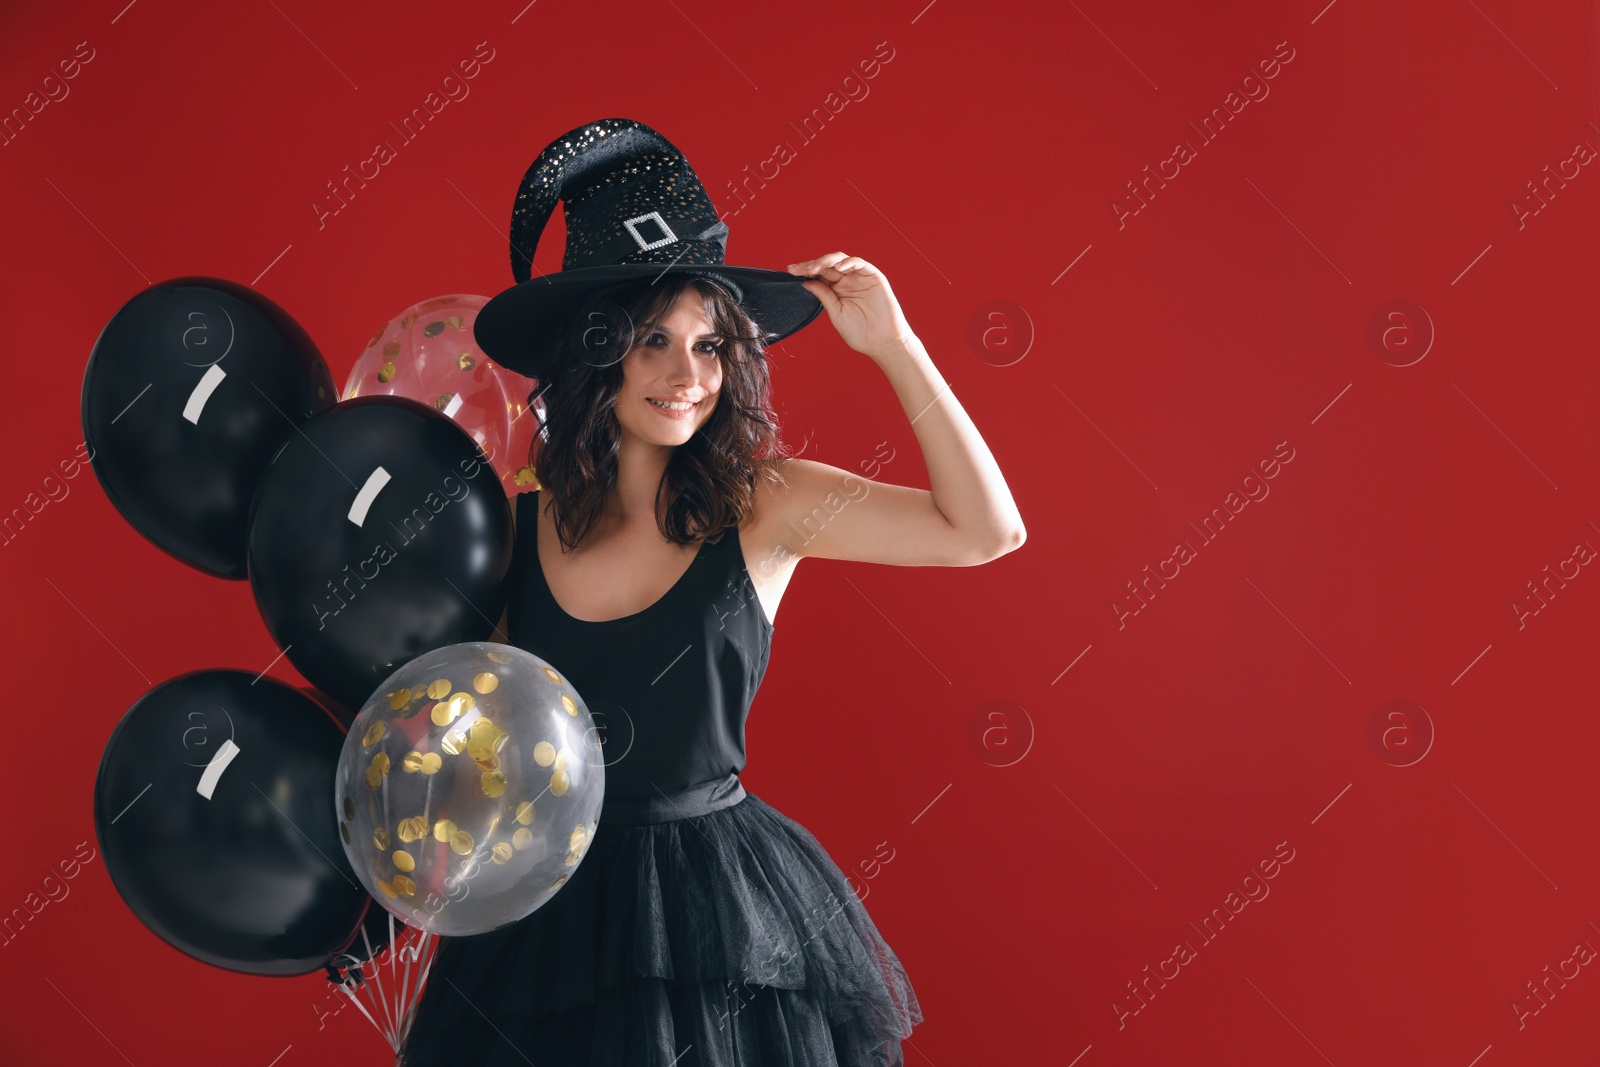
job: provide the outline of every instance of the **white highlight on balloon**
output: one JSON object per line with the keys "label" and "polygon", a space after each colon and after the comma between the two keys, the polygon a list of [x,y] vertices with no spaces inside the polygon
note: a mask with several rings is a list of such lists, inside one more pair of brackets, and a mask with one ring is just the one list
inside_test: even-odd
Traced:
{"label": "white highlight on balloon", "polygon": [[227,373],[214,363],[204,373],[187,399],[182,416],[193,424],[197,424],[208,399],[225,378]]}
{"label": "white highlight on balloon", "polygon": [[241,751],[231,738],[224,741],[202,774],[196,791],[208,800],[212,799],[214,789],[223,772]]}
{"label": "white highlight on balloon", "polygon": [[390,480],[390,474],[380,465],[370,474],[357,495],[348,514],[349,520],[359,527],[363,526],[370,507],[377,495]]}

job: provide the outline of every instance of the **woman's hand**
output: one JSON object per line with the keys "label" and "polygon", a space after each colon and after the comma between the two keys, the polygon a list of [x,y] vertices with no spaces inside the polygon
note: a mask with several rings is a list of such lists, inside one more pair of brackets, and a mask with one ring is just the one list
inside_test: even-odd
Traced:
{"label": "woman's hand", "polygon": [[853,349],[877,360],[890,355],[914,337],[886,277],[876,267],[859,257],[833,252],[815,259],[788,265],[789,273],[805,277],[803,286],[821,301],[832,323],[844,341]]}

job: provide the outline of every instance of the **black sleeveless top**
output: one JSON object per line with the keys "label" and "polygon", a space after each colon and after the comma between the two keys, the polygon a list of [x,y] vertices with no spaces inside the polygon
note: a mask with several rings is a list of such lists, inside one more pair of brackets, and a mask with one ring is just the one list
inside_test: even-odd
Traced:
{"label": "black sleeveless top", "polygon": [[703,541],[686,573],[661,598],[640,612],[612,620],[584,621],[568,615],[555,600],[545,579],[537,550],[539,492],[518,495],[507,635],[509,642],[546,660],[573,684],[593,718],[604,749],[607,797],[656,797],[743,771],[745,764],[745,721],[768,664],[773,626],[766,617],[745,564],[737,527],[729,527],[716,542]]}

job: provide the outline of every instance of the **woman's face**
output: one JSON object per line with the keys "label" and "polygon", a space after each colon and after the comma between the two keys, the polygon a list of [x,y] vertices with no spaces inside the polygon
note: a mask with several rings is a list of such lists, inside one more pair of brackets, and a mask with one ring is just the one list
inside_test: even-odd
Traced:
{"label": "woman's face", "polygon": [[[614,410],[623,433],[655,445],[676,446],[687,442],[712,414],[722,385],[722,338],[715,336],[702,307],[702,296],[692,287],[684,290],[665,314],[636,333],[634,346],[622,359],[623,377]],[[663,404],[680,409],[685,401],[693,404],[684,411],[664,409]]]}

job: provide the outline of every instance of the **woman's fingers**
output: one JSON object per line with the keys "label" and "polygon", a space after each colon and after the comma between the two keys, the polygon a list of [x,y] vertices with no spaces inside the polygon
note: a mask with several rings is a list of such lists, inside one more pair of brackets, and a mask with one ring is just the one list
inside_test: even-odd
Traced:
{"label": "woman's fingers", "polygon": [[789,269],[798,274],[821,274],[830,269],[835,269],[839,262],[852,258],[841,252],[832,252],[814,259],[789,265]]}
{"label": "woman's fingers", "polygon": [[864,277],[882,279],[881,273],[869,262],[857,256],[848,255],[842,252],[835,252],[810,260],[789,264],[787,270],[805,279],[805,288],[819,297],[829,311],[833,311],[840,302],[832,287],[847,277]]}
{"label": "woman's fingers", "polygon": [[870,263],[857,256],[847,256],[833,265],[833,269],[840,272],[865,269],[870,274],[874,269]]}
{"label": "woman's fingers", "polygon": [[810,279],[818,279],[834,283],[844,277],[844,273],[831,267],[823,266],[790,267],[792,272],[802,277]]}

